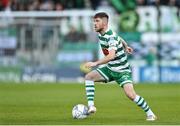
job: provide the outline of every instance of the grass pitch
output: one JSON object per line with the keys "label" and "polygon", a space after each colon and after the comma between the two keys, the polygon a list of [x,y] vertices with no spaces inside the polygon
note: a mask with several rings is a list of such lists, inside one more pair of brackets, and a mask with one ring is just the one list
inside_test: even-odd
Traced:
{"label": "grass pitch", "polygon": [[47,84],[45,83],[41,84],[37,83],[31,84],[24,84],[22,83],[16,84],[0,83],[0,125],[9,124],[22,124],[27,125],[32,124],[43,125],[47,124],[56,125],[98,125],[100,124],[105,125],[115,125],[113,124],[122,125],[126,124],[143,125],[149,125],[164,124],[169,125],[176,124],[180,124],[180,84],[143,84],[135,85],[136,92],[144,97],[158,117],[158,120],[154,122],[149,122],[145,121],[145,116],[144,112],[125,96],[122,89],[118,85],[114,84],[106,84],[100,85],[96,84],[95,102],[97,109],[97,113],[94,114],[85,119],[81,120],[77,120],[72,118],[71,111],[73,106],[79,103],[86,104],[85,89],[83,84]]}

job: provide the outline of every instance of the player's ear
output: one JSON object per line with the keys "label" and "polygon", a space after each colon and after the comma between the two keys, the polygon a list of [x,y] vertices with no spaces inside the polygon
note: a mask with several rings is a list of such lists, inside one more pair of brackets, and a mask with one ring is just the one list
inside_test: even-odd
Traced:
{"label": "player's ear", "polygon": [[108,24],[108,19],[106,18],[102,18],[103,24],[106,25]]}

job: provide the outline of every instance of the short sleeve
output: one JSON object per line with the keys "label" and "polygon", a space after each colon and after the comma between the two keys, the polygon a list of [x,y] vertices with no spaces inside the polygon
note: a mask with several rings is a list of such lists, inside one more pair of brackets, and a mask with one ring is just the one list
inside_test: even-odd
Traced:
{"label": "short sleeve", "polygon": [[117,50],[118,46],[118,42],[114,37],[110,37],[108,43],[109,47],[108,50],[110,51],[112,49]]}

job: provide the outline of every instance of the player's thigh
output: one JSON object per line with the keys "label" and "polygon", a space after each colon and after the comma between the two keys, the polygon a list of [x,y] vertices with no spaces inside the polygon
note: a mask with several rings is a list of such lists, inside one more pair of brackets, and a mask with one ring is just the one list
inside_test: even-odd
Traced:
{"label": "player's thigh", "polygon": [[134,99],[136,96],[136,92],[135,91],[132,83],[126,83],[123,87],[123,89],[127,97],[128,97],[132,100],[134,100]]}
{"label": "player's thigh", "polygon": [[105,81],[103,82],[107,82],[105,83],[110,82],[114,80],[114,77],[111,75],[112,71],[106,66],[102,66],[104,67],[100,67],[96,69],[99,73],[104,79]]}
{"label": "player's thigh", "polygon": [[113,76],[118,84],[120,85],[118,86],[124,87],[124,85],[134,82],[132,80],[132,76],[131,72],[123,72],[119,73],[115,72],[112,72]]}
{"label": "player's thigh", "polygon": [[92,71],[86,74],[85,79],[88,80],[92,80],[98,82],[104,82],[105,81],[104,77],[102,77],[100,73],[95,70]]}

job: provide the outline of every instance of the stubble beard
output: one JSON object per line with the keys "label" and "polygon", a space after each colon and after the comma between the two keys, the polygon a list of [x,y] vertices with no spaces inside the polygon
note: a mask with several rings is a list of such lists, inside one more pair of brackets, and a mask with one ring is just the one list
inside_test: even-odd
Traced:
{"label": "stubble beard", "polygon": [[99,28],[101,29],[97,29],[96,32],[101,33],[103,30],[103,28]]}

